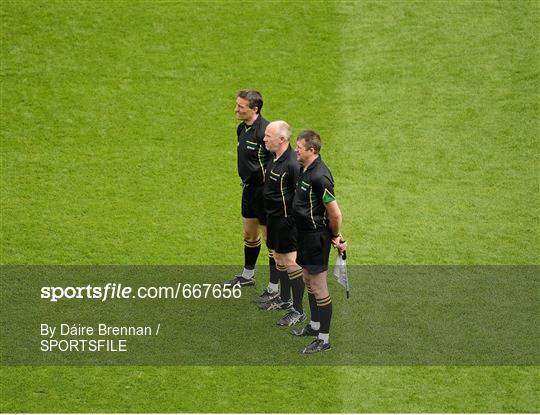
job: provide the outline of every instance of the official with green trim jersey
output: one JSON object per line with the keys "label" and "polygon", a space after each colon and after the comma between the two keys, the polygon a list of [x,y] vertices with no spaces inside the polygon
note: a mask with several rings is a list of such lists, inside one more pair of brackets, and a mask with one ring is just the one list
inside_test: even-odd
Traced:
{"label": "official with green trim jersey", "polygon": [[320,156],[313,161],[305,171],[302,171],[298,179],[296,190],[293,202],[293,208],[296,225],[299,230],[320,230],[328,228],[327,210],[324,204],[336,200],[334,193],[334,180],[332,175]]}
{"label": "official with green trim jersey", "polygon": [[291,146],[289,145],[284,153],[278,158],[272,157],[267,167],[264,190],[264,204],[267,215],[286,218],[292,217],[292,204],[297,182],[301,167]]}
{"label": "official with green trim jersey", "polygon": [[320,153],[322,145],[320,135],[313,130],[304,130],[298,135],[296,149],[297,160],[304,166],[299,177],[293,202],[293,212],[297,230],[297,264],[302,267],[303,277],[308,293],[311,319],[310,323],[301,330],[293,330],[292,334],[301,337],[317,336],[318,337],[302,350],[304,354],[311,354],[326,351],[331,348],[329,338],[330,324],[332,317],[332,303],[328,289],[327,280],[329,257],[331,246],[336,247],[340,255],[344,255],[347,245],[341,233],[342,214],[334,195],[334,182],[332,174],[321,158]]}
{"label": "official with green trim jersey", "polygon": [[[287,314],[277,321],[278,326],[291,326],[306,320],[302,302],[304,291],[304,286],[301,267],[296,263],[297,251],[297,233],[292,212],[292,202],[296,183],[301,167],[290,145],[292,130],[287,122],[279,120],[270,123],[267,127],[264,140],[267,149],[275,155],[268,165],[266,175],[263,194],[267,216],[267,247],[272,254],[276,263],[276,275],[279,276],[280,287],[278,296],[261,307],[268,310],[277,309],[287,310]],[[276,291],[278,287],[269,285],[268,290],[272,289]]]}
{"label": "official with green trim jersey", "polygon": [[[266,236],[266,213],[264,209],[263,189],[266,166],[270,158],[270,152],[265,148],[264,141],[266,127],[270,123],[262,116],[263,98],[259,91],[252,89],[244,89],[237,92],[235,111],[237,118],[241,121],[237,128],[237,150],[238,172],[242,182],[241,212],[244,242],[244,270],[233,278],[224,282],[225,286],[233,286],[238,284],[241,286],[254,285],[255,266],[261,249],[261,245]],[[269,264],[272,268],[273,259],[269,257]]]}

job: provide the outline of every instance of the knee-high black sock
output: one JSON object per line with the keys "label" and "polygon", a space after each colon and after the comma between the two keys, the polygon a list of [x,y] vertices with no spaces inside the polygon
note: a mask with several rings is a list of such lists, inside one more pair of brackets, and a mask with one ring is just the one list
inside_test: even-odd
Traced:
{"label": "knee-high black sock", "polygon": [[273,255],[271,251],[269,251],[269,258],[270,278],[270,283],[274,284],[278,284],[280,280],[278,271],[276,267],[276,263],[274,259]]}
{"label": "knee-high black sock", "polygon": [[277,264],[276,267],[279,275],[280,287],[280,296],[283,302],[287,302],[291,299],[289,278],[285,267],[281,265]]}
{"label": "knee-high black sock", "polygon": [[244,266],[246,269],[253,270],[255,266],[259,253],[261,249],[261,240],[260,238],[256,241],[252,242],[244,240],[245,247],[244,245],[244,257],[245,259]]}
{"label": "knee-high black sock", "polygon": [[308,297],[310,309],[311,316],[310,317],[311,321],[316,322],[320,322],[319,314],[319,310],[317,305],[317,301],[311,289],[310,285],[306,285],[308,293]]}
{"label": "knee-high black sock", "polygon": [[288,272],[288,276],[290,281],[291,289],[292,287],[293,306],[296,311],[303,313],[303,307],[302,303],[304,291],[304,283],[302,277],[302,269],[300,268],[292,272]]}
{"label": "knee-high black sock", "polygon": [[320,322],[320,328],[319,333],[323,333],[327,334],[329,333],[330,325],[332,314],[332,305],[330,296],[328,295],[326,298],[316,299],[319,312]]}

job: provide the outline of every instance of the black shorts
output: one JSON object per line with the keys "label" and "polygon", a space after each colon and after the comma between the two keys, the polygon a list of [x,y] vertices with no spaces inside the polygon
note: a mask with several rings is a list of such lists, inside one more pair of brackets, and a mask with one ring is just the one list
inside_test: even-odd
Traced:
{"label": "black shorts", "polygon": [[258,219],[261,225],[266,225],[266,215],[264,207],[263,189],[263,185],[258,186],[254,185],[245,185],[243,188],[242,194],[241,211],[242,217],[250,219],[254,218]]}
{"label": "black shorts", "polygon": [[303,268],[307,269],[309,274],[318,274],[328,270],[329,256],[331,246],[331,232],[327,229],[317,231],[312,231],[304,232],[300,230],[298,232],[298,244],[297,263]]}
{"label": "black shorts", "polygon": [[297,251],[297,233],[295,223],[293,217],[284,218],[280,217],[268,216],[267,221],[267,245],[268,249],[271,249],[278,253],[287,253]]}

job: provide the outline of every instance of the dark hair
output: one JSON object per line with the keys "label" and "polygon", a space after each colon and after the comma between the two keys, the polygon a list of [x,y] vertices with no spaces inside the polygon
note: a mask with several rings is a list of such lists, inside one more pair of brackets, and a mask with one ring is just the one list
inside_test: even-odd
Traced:
{"label": "dark hair", "polygon": [[243,89],[238,92],[237,96],[248,101],[248,104],[251,109],[257,107],[257,113],[261,112],[263,105],[263,98],[261,94],[257,91],[252,89]]}
{"label": "dark hair", "polygon": [[322,146],[321,141],[320,135],[313,130],[303,130],[298,136],[297,141],[301,140],[305,140],[305,150],[313,149],[315,154],[319,154],[320,150]]}

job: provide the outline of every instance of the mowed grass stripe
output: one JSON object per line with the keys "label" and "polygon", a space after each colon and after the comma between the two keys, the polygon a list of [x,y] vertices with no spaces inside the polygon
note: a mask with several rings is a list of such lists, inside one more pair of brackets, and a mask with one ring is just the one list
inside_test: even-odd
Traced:
{"label": "mowed grass stripe", "polygon": [[[74,263],[241,264],[242,244],[239,216],[239,182],[236,176],[234,94],[239,88],[256,87],[266,96],[264,113],[268,119],[282,118],[302,128],[329,123],[334,117],[323,101],[335,91],[335,69],[339,62],[333,4],[259,3],[216,2],[174,3],[116,2],[105,7],[100,3],[42,3],[35,7],[26,2],[3,3],[5,30],[4,96],[2,110],[8,121],[4,129],[3,208],[4,221],[3,263],[59,264]],[[334,369],[323,370],[290,368],[158,368],[20,368],[2,368],[3,410],[68,411],[240,411],[250,407],[258,411],[321,410],[334,407],[336,392],[314,403],[311,397],[338,384]],[[201,328],[208,329],[201,315]]]}
{"label": "mowed grass stripe", "polygon": [[[346,2],[340,9],[343,24],[341,28],[342,70],[337,103],[342,110],[330,134],[336,142],[331,148],[332,168],[338,184],[336,190],[345,217],[344,232],[350,244],[349,261],[367,264],[467,264],[538,263],[539,234],[537,225],[539,216],[538,167],[538,7],[534,4],[452,2],[448,3],[406,3],[399,6],[391,2]],[[494,412],[537,411],[540,406],[534,386],[538,367],[415,367],[341,367],[340,388],[341,412]],[[361,319],[362,307],[353,309],[338,290],[334,295],[334,322]],[[339,341],[361,344],[363,332],[339,330]],[[362,287],[353,282],[353,295],[362,295]]]}

